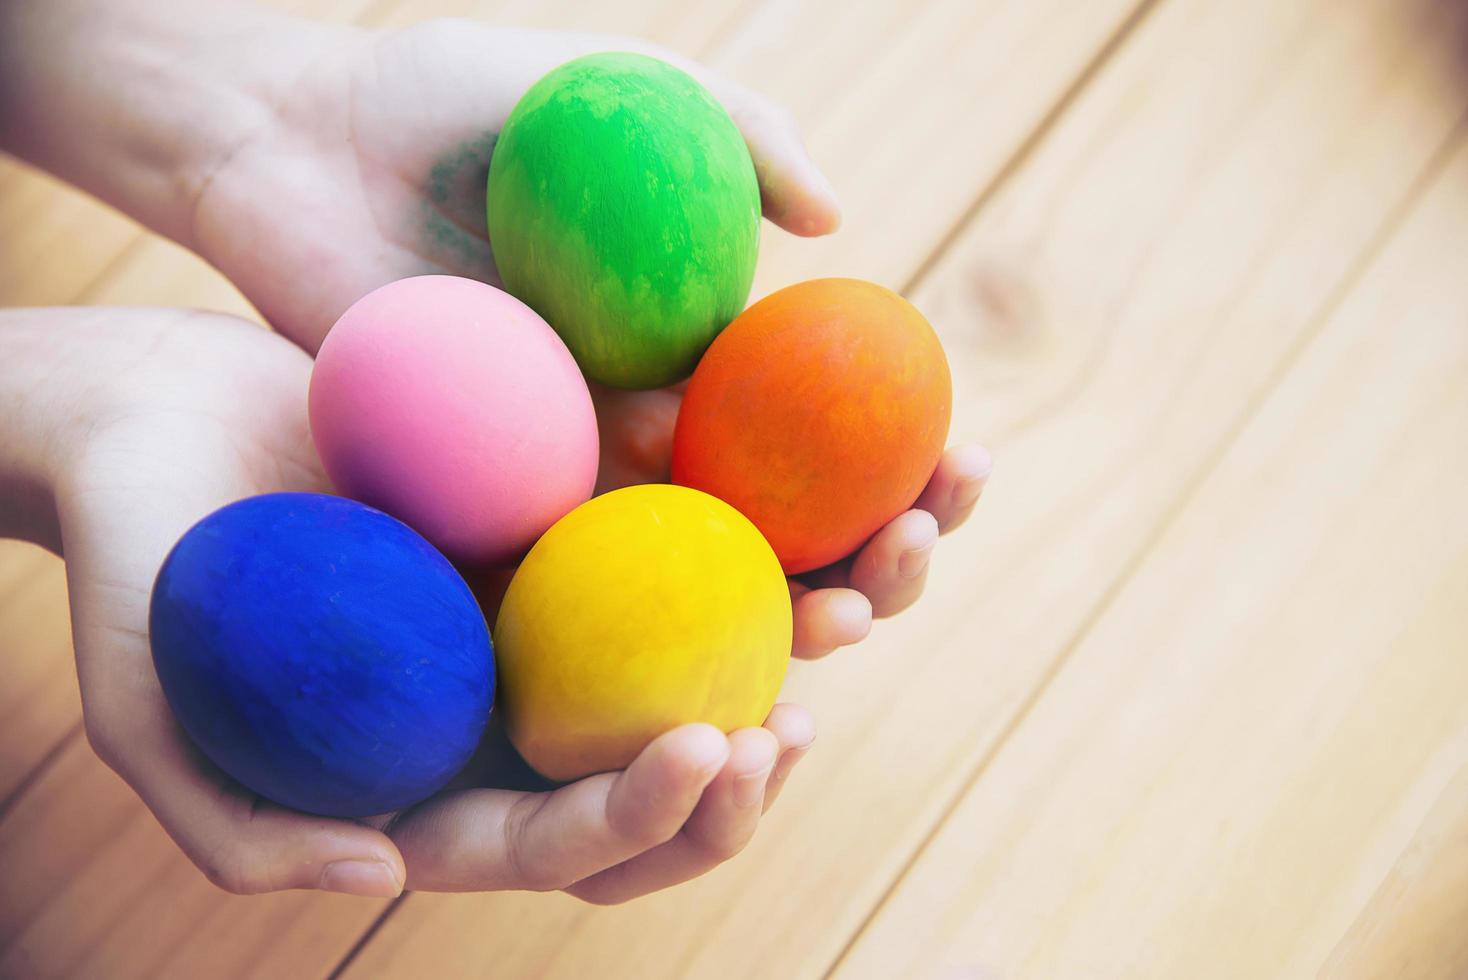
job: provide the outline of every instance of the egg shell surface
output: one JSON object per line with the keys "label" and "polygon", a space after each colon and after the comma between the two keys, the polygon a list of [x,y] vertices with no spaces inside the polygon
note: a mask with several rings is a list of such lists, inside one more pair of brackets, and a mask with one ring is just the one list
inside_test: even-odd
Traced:
{"label": "egg shell surface", "polygon": [[228,775],[262,796],[297,810],[337,817],[357,817],[393,811],[431,796],[465,765],[482,737],[494,698],[495,668],[488,628],[473,594],[448,561],[406,525],[365,505],[325,494],[286,493],[247,498],[206,516],[182,537],[161,567],[151,599],[150,634],[155,668],[176,718],[203,753]]}
{"label": "egg shell surface", "polygon": [[487,191],[488,228],[496,264],[506,289],[532,306],[562,335],[589,378],[620,388],[655,388],[686,378],[711,340],[743,308],[752,282],[758,250],[760,199],[754,168],[741,134],[720,103],[691,76],[655,58],[629,53],[598,53],[576,59],[551,71],[526,92],[507,119],[492,154]]}
{"label": "egg shell surface", "polygon": [[676,422],[672,458],[672,482],[702,490],[735,506],[768,538],[788,575],[808,571],[845,557],[914,503],[934,471],[944,448],[951,416],[951,377],[942,346],[932,327],[910,303],[885,287],[854,279],[821,279],[795,284],[765,297],[740,315],[709,348],[690,381]]}
{"label": "egg shell surface", "polygon": [[324,341],[313,370],[310,391],[310,430],[327,473],[337,490],[406,521],[454,561],[472,565],[502,564],[520,556],[546,528],[592,494],[598,465],[597,423],[586,383],[564,343],[536,313],[510,295],[482,282],[433,274],[396,281],[367,294],[344,313]]}
{"label": "egg shell surface", "polygon": [[527,762],[547,778],[565,780],[627,766],[652,739],[683,723],[706,722],[726,731],[764,723],[784,678],[791,648],[792,616],[787,583],[772,551],[753,526],[733,508],[703,493],[669,485],[642,485],[617,490],[590,500],[558,522],[535,546],[514,575],[494,628],[502,680],[500,705],[510,739]]}

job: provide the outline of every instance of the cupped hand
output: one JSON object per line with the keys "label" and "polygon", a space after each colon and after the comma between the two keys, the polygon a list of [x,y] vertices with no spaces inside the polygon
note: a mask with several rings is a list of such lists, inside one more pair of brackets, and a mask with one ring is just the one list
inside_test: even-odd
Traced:
{"label": "cupped hand", "polygon": [[279,331],[313,353],[336,318],[358,297],[387,282],[414,274],[445,273],[497,282],[485,224],[485,182],[496,135],[523,92],[550,69],[581,54],[604,50],[638,50],[674,62],[699,77],[724,104],[746,139],[758,175],[765,216],[797,235],[821,235],[836,229],[840,216],[833,191],[808,156],[791,115],[780,106],[667,50],[627,37],[503,28],[468,20],[433,20],[394,32],[320,29],[309,44],[278,45],[281,56],[301,61],[293,70],[271,65],[271,78],[294,78],[287,88],[264,91],[265,109],[240,123],[232,148],[201,179],[188,243],[222,270]]}
{"label": "cupped hand", "polygon": [[[415,274],[448,273],[496,282],[484,211],[484,186],[496,134],[523,92],[549,69],[591,50],[636,50],[662,57],[694,73],[721,100],[745,136],[758,175],[765,215],[788,231],[804,235],[828,234],[840,223],[834,192],[806,153],[793,117],[779,105],[669,51],[633,38],[504,28],[468,20],[434,20],[390,33],[326,28],[279,50],[303,62],[294,72],[274,66],[273,77],[294,77],[294,84],[271,95],[268,110],[243,130],[234,147],[204,180],[193,216],[193,245],[222,270],[281,332],[312,352],[340,313],[361,295],[391,280]],[[911,604],[922,591],[930,552],[939,533],[960,525],[975,504],[991,466],[984,449],[968,446],[948,451],[914,510],[896,518],[851,559],[792,582],[797,657],[814,658],[865,637],[873,616],[889,616]],[[675,390],[652,392],[595,391],[604,444],[601,488],[666,479],[672,423],[681,394]]]}
{"label": "cupped hand", "polygon": [[446,791],[412,808],[363,822],[314,817],[273,805],[233,782],[200,755],[173,719],[153,667],[147,633],[150,590],[172,543],[200,517],[233,500],[258,493],[327,489],[307,433],[306,394],[311,362],[302,350],[252,324],[221,315],[135,308],[12,312],[6,330],[30,330],[56,366],[50,388],[65,394],[52,413],[68,462],[58,470],[56,495],[72,605],[75,643],[87,734],[99,755],[133,787],[188,856],[218,885],[240,894],[303,887],[389,897],[403,890],[563,889],[592,902],[617,902],[699,875],[741,849],[815,735],[810,716],[796,705],[777,705],[763,726],[724,734],[706,725],[686,725],[657,738],[625,771],[598,775],[558,788],[483,788],[534,783],[493,727],[475,761]]}

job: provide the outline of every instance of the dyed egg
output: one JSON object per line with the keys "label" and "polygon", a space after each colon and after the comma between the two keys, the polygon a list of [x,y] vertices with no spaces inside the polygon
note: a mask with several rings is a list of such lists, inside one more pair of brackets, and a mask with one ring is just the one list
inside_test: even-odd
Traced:
{"label": "dyed egg", "polygon": [[337,490],[404,520],[455,561],[475,565],[504,563],[519,556],[556,520],[591,496],[599,463],[596,420],[587,386],[565,345],[540,317],[518,300],[486,284],[457,277],[433,275],[395,281],[368,294],[343,313],[321,346],[309,387],[311,432],[326,471]]}
{"label": "dyed egg", "polygon": [[684,723],[707,722],[727,731],[763,723],[781,687],[791,649],[792,615],[787,585],[774,554],[755,528],[730,506],[697,491],[665,485],[627,487],[593,499],[563,518],[534,546],[510,583],[496,622],[495,637],[502,678],[500,703],[509,737],[524,759],[544,776],[561,781],[627,766],[655,736]]}
{"label": "dyed egg", "polygon": [[931,476],[943,450],[951,415],[951,380],[946,358],[935,332],[918,311],[899,295],[875,284],[851,279],[822,279],[789,286],[752,305],[715,340],[692,377],[676,422],[672,458],[672,481],[717,495],[749,518],[770,542],[787,573],[795,574],[826,565],[851,553],[886,523],[913,504]]}
{"label": "dyed egg", "polygon": [[738,128],[715,98],[689,75],[657,59],[630,53],[601,53],[578,58],[551,71],[528,90],[511,113],[494,147],[488,178],[488,227],[495,261],[506,288],[541,314],[562,336],[589,378],[626,389],[661,387],[686,377],[712,339],[743,307],[751,285],[758,248],[760,198],[754,168]]}
{"label": "dyed egg", "polygon": [[445,558],[405,524],[359,503],[322,494],[286,493],[248,498],[218,510],[189,529],[166,558],[153,589],[150,620],[153,660],[165,694],[179,723],[207,757],[228,775],[260,795],[297,810],[338,817],[361,817],[409,806],[433,794],[465,765],[481,739],[492,705],[495,677],[492,649],[484,618],[468,587]]}

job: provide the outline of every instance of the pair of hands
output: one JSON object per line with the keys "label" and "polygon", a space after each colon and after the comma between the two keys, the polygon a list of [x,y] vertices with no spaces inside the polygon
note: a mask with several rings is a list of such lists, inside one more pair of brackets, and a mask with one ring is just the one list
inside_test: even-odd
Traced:
{"label": "pair of hands", "polygon": [[[273,491],[329,489],[309,440],[305,411],[311,356],[337,315],[369,289],[403,276],[439,272],[495,281],[481,204],[492,136],[525,88],[551,67],[588,50],[637,49],[686,65],[720,97],[745,135],[758,171],[766,216],[798,235],[827,234],[839,221],[833,193],[808,158],[788,114],[758,96],[645,44],[627,39],[497,29],[472,22],[439,21],[384,35],[312,25],[269,47],[277,57],[221,151],[187,183],[186,218],[169,230],[222,270],[275,326],[280,336],[226,315],[170,310],[11,311],[2,320],[14,349],[45,350],[58,366],[48,387],[73,393],[54,413],[58,531],[67,558],[78,666],[88,735],[99,755],[131,784],[182,848],[219,886],[243,893],[305,887],[389,897],[408,887],[433,890],[562,889],[592,902],[620,901],[697,876],[740,850],[815,737],[812,719],[797,705],[777,705],[763,726],[725,734],[705,725],[686,725],[655,740],[626,771],[593,776],[554,790],[538,787],[495,731],[454,786],[416,807],[363,822],[319,818],[281,809],[237,786],[200,756],[173,720],[152,667],[146,613],[153,580],[171,543],[202,515],[239,497]],[[848,561],[792,582],[796,657],[815,658],[865,637],[873,615],[892,615],[918,598],[936,536],[962,522],[979,498],[990,464],[982,448],[950,449],[914,509],[897,518]],[[679,392],[594,391],[603,444],[600,489],[665,478]]]}

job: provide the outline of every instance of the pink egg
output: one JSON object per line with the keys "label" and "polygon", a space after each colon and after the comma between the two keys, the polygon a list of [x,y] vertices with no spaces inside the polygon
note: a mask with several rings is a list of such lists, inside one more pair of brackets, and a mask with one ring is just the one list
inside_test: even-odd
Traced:
{"label": "pink egg", "polygon": [[353,304],[335,324],[318,353],[310,385],[311,434],[336,490],[402,519],[456,561],[475,565],[504,563],[519,556],[555,521],[591,496],[599,463],[595,414],[586,384],[567,347],[545,321],[517,299],[482,282],[435,274],[400,280],[378,288]]}

